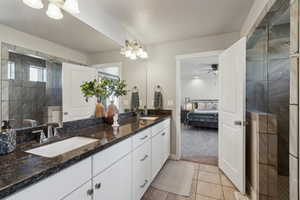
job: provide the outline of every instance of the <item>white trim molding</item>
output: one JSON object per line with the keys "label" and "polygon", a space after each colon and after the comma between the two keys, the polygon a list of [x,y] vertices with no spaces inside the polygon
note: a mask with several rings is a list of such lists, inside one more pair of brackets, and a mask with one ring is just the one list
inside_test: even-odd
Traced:
{"label": "white trim molding", "polygon": [[175,57],[176,61],[176,114],[175,118],[176,130],[176,154],[172,157],[176,160],[180,160],[182,156],[182,152],[181,147],[182,147],[181,128],[181,119],[180,121],[181,115],[181,61],[186,59],[197,58],[201,57],[202,58],[221,55],[220,54],[224,51],[222,50],[218,50],[214,51],[210,51],[197,53],[181,55],[178,55]]}

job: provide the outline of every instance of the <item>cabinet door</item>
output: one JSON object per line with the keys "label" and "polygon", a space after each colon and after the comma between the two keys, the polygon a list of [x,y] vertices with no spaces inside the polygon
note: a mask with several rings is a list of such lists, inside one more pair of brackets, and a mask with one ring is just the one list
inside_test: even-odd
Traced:
{"label": "cabinet door", "polygon": [[66,197],[62,199],[65,200],[92,200],[93,192],[92,188],[92,184],[91,181],[90,181],[79,188]]}
{"label": "cabinet door", "polygon": [[152,137],[151,143],[152,143],[151,147],[152,151],[152,161],[151,159],[152,167],[152,180],[154,179],[157,174],[160,170],[162,166],[164,157],[164,143],[162,135],[164,132],[157,134],[156,136]]}
{"label": "cabinet door", "polygon": [[130,154],[118,161],[109,168],[97,176],[93,178],[94,190],[94,200],[132,200],[132,154]]}

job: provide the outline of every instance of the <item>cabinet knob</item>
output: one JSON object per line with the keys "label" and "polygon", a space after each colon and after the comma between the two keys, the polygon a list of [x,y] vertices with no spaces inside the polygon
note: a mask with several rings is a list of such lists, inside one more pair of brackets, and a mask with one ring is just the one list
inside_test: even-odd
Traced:
{"label": "cabinet knob", "polygon": [[160,135],[164,136],[166,135],[166,134],[165,132]]}
{"label": "cabinet knob", "polygon": [[140,188],[143,188],[147,185],[148,181],[149,180],[145,180],[144,184],[140,185]]}
{"label": "cabinet knob", "polygon": [[101,187],[101,183],[97,183],[96,185],[95,183],[95,188],[98,189],[102,188]]}
{"label": "cabinet knob", "polygon": [[89,189],[87,192],[88,197],[89,196],[92,196],[94,192],[94,190],[93,189]]}

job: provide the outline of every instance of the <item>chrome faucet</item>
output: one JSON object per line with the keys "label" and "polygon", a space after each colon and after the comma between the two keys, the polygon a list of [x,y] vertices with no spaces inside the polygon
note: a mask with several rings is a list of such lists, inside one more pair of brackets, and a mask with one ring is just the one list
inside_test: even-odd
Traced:
{"label": "chrome faucet", "polygon": [[43,130],[42,129],[40,130],[32,131],[32,133],[36,134],[40,134],[40,139],[39,140],[40,144],[41,144],[47,141],[48,138],[46,136]]}

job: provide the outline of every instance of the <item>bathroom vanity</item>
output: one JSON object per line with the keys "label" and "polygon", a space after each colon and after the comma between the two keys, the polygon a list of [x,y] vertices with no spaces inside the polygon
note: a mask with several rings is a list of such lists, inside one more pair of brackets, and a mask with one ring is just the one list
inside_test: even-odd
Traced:
{"label": "bathroom vanity", "polygon": [[[133,120],[120,126],[118,134],[114,134],[110,125],[103,125],[96,127],[81,130],[74,133],[63,135],[66,144],[74,138],[80,142],[80,137],[94,139],[85,145],[53,157],[49,154],[42,156],[30,154],[40,152],[45,153],[44,150],[34,149],[29,149],[31,153],[25,152],[16,152],[0,158],[4,166],[1,166],[0,199],[11,200],[43,199],[44,200],[88,200],[92,199],[96,200],[100,199],[117,200],[137,200],[141,199],[143,195],[170,155],[170,116],[163,115],[154,120]],[[46,149],[58,148],[56,144],[60,140],[53,143]],[[44,144],[41,148],[47,146],[50,144]]]}

